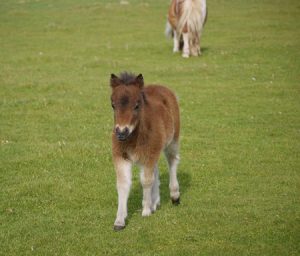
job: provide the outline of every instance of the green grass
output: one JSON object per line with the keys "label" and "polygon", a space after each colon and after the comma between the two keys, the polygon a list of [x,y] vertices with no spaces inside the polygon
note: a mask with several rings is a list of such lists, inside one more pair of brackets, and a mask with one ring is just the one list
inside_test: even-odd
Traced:
{"label": "green grass", "polygon": [[[300,64],[300,4],[298,0],[248,0],[208,0],[209,16],[203,37],[203,57],[184,59],[172,53],[172,41],[165,39],[163,34],[169,1],[147,0],[129,0],[129,5],[121,5],[120,1],[89,0],[46,1],[17,0],[0,2],[0,178],[1,182],[0,205],[0,255],[300,255],[300,249]],[[110,106],[110,89],[108,83],[110,75],[125,70],[143,74],[146,82],[165,84],[174,90],[180,99],[182,119],[181,148],[181,163],[179,167],[179,180],[181,187],[181,205],[173,208],[168,195],[168,177],[164,160],[160,161],[162,208],[149,218],[141,218],[141,191],[136,168],[129,203],[129,215],[127,228],[118,234],[112,230],[117,208],[117,197],[114,171],[111,159],[110,138],[113,121]]]}

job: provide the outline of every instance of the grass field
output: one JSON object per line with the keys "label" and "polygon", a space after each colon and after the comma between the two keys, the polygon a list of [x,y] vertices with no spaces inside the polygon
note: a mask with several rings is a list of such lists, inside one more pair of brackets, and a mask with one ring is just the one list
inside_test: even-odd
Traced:
{"label": "grass field", "polygon": [[[169,0],[127,0],[106,0],[10,0],[0,2],[0,179],[1,183],[0,204],[0,255],[290,255],[300,255],[300,29],[300,2],[296,0],[208,0],[209,16],[203,36],[203,57],[184,59],[178,54],[172,54],[172,42],[163,36]],[[178,174],[181,187],[181,206],[173,207],[169,199],[168,176],[164,159],[160,163],[162,204],[160,210],[148,218],[141,218],[141,192],[138,169],[134,170],[133,185],[129,200],[129,215],[126,229],[121,232],[113,232],[113,225],[117,208],[117,195],[115,187],[115,175],[111,159],[110,136],[113,123],[108,82],[111,73],[118,73],[125,70],[143,74],[146,83],[158,83],[167,85],[174,90],[180,99],[182,121],[181,144],[181,161]]]}

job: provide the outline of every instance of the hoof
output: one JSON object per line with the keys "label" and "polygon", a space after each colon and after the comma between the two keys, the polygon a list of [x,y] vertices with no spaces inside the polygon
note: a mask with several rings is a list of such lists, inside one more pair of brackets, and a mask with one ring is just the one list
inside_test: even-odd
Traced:
{"label": "hoof", "polygon": [[160,204],[159,203],[155,205],[154,205],[151,210],[152,214],[153,213],[160,208]]}
{"label": "hoof", "polygon": [[197,57],[200,55],[198,52],[194,52],[190,54],[192,55],[190,56]]}
{"label": "hoof", "polygon": [[120,226],[114,225],[114,231],[120,231],[124,229],[126,227],[124,226]]}
{"label": "hoof", "polygon": [[142,214],[143,217],[147,217],[151,215],[152,213],[151,209],[150,208],[148,209],[143,209]]}
{"label": "hoof", "polygon": [[179,205],[180,203],[180,197],[176,199],[172,198],[172,204],[175,205]]}

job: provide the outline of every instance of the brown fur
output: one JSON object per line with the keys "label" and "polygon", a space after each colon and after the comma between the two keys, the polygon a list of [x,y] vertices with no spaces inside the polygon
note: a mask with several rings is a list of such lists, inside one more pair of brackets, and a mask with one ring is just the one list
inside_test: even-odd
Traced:
{"label": "brown fur", "polygon": [[137,122],[136,126],[129,139],[125,141],[119,141],[115,135],[115,130],[112,135],[113,155],[114,159],[121,157],[151,167],[156,163],[159,157],[160,153],[170,142],[174,141],[178,142],[180,129],[179,114],[179,109],[175,95],[170,90],[165,87],[156,85],[151,85],[144,88],[143,90],[145,101],[141,95],[141,90],[134,84],[129,85],[121,85],[113,90],[112,99],[116,101],[119,99],[130,90],[132,94],[132,103],[127,106],[133,108],[133,106],[138,99],[142,101],[142,106],[138,115],[138,116],[128,114],[131,110],[124,110],[117,109],[115,115],[116,123],[120,118],[122,123],[126,123]]}
{"label": "brown fur", "polygon": [[[185,0],[172,0],[168,11],[168,20],[172,27],[176,30],[178,26],[178,22],[182,14],[182,8],[184,1]],[[185,24],[182,31],[183,33],[187,33],[188,31],[187,24]]]}
{"label": "brown fur", "polygon": [[183,57],[196,56],[201,55],[200,42],[201,36],[203,28],[207,18],[206,0],[172,0],[168,12],[168,23],[171,27],[167,26],[166,34],[170,36],[170,27],[172,28],[175,42],[173,51],[176,52],[179,50],[183,50]]}
{"label": "brown fur", "polygon": [[114,75],[111,76],[111,83],[112,92],[111,99],[114,110],[114,121],[115,125],[112,135],[112,147],[113,161],[116,169],[119,204],[115,227],[116,231],[125,226],[124,218],[127,216],[127,199],[129,194],[131,174],[130,175],[131,164],[137,163],[142,169],[141,181],[144,190],[143,205],[143,216],[151,215],[150,208],[153,212],[159,204],[159,185],[157,163],[161,153],[164,149],[170,168],[170,185],[171,197],[173,201],[179,201],[179,187],[176,175],[176,170],[179,158],[178,151],[180,124],[179,108],[176,97],[168,88],[158,85],[154,85],[144,86],[142,74],[136,77],[133,74],[121,73],[120,78]]}

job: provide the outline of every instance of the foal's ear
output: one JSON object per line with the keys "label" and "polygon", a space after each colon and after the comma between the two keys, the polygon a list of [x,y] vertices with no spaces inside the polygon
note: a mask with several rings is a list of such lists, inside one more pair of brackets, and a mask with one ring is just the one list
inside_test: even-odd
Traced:
{"label": "foal's ear", "polygon": [[110,82],[110,86],[113,88],[114,88],[119,85],[120,85],[120,80],[115,74],[111,74]]}
{"label": "foal's ear", "polygon": [[135,78],[137,85],[138,83],[139,88],[142,89],[144,85],[144,80],[142,74],[139,74],[136,78],[136,80]]}

